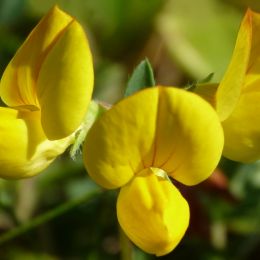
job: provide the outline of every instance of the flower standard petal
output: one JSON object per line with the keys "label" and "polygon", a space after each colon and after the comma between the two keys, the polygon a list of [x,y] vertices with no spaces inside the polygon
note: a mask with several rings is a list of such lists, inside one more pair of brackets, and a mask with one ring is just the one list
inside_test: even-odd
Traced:
{"label": "flower standard petal", "polygon": [[[259,35],[260,25],[260,14],[248,10],[241,25],[233,55],[231,62],[223,80],[216,89],[216,85],[205,85],[197,86],[195,92],[210,102],[216,109],[222,122],[224,132],[225,140],[223,155],[228,158],[236,161],[245,162],[251,162],[260,159],[260,149],[258,148],[260,143],[260,124],[258,123],[260,119],[258,113],[259,109],[260,87],[259,89],[260,77],[260,50],[259,45],[260,39]],[[220,108],[224,110],[221,113]]]}
{"label": "flower standard petal", "polygon": [[38,109],[38,103],[36,93],[36,83],[40,67],[44,59],[62,32],[68,25],[72,21],[72,17],[66,14],[56,7],[53,7],[46,16],[44,16],[37,26],[36,26],[8,65],[1,80],[0,89],[0,93],[1,97],[6,104],[11,107],[25,107],[34,110]]}
{"label": "flower standard petal", "polygon": [[231,113],[235,107],[241,93],[242,86],[244,82],[246,73],[248,68],[252,41],[252,11],[248,10],[243,20],[238,34],[236,43],[235,47],[231,61],[222,81],[219,86],[216,95],[216,109],[221,121],[225,120]]}
{"label": "flower standard petal", "polygon": [[206,101],[194,94],[186,91],[170,87],[157,87],[144,90],[133,95],[116,104],[112,109],[103,114],[88,133],[84,147],[84,162],[90,176],[101,185],[107,188],[116,188],[124,185],[136,174],[143,169],[151,167],[160,168],[164,170],[175,179],[187,185],[193,185],[207,178],[215,168],[221,156],[223,145],[223,134],[221,125],[214,110]]}
{"label": "flower standard petal", "polygon": [[251,11],[249,12],[251,19],[251,23],[252,37],[250,49],[250,55],[248,64],[245,76],[245,82],[244,82],[242,87],[245,92],[248,87],[248,85],[251,89],[253,81],[259,81],[260,67],[260,50],[259,46],[260,40],[260,36],[259,32],[260,28],[260,13],[256,13],[256,12]]}
{"label": "flower standard petal", "polygon": [[225,146],[223,155],[232,160],[244,162],[251,162],[260,159],[260,123],[259,108],[260,90],[259,86],[260,80],[260,47],[259,49],[260,36],[259,32],[260,28],[260,14],[250,11],[249,13],[251,18],[252,34],[252,40],[250,48],[250,57],[245,75],[245,79],[243,83],[240,98],[232,114],[224,121],[222,123],[225,135]]}
{"label": "flower standard petal", "polygon": [[260,50],[259,45],[260,39],[259,35],[260,25],[260,14],[250,11],[250,14],[252,22],[252,40],[250,48],[250,58],[248,64],[244,82],[243,83],[240,98],[232,114],[224,121],[222,123],[226,139],[223,154],[228,158],[236,161],[247,162],[251,162],[260,159],[260,126],[259,108],[260,90],[259,86],[260,80]]}
{"label": "flower standard petal", "polygon": [[[0,167],[2,171],[1,176],[5,178],[20,178],[35,175],[46,167],[74,141],[74,133],[80,125],[86,112],[93,86],[93,72],[91,55],[86,37],[82,28],[72,17],[62,11],[57,7],[53,7],[33,30],[7,67],[1,80],[0,87],[0,94],[5,103],[14,109],[0,108],[1,121],[0,126],[1,147],[3,151],[0,155]],[[15,159],[10,155],[15,154]]]}
{"label": "flower standard petal", "polygon": [[0,95],[7,105],[18,109],[41,110],[42,125],[46,135],[51,140],[63,138],[69,135],[79,127],[87,110],[93,87],[93,75],[92,58],[86,37],[83,29],[75,19],[63,12],[57,7],[53,7],[49,12],[40,22],[35,28],[9,64],[2,77],[0,88]]}
{"label": "flower standard petal", "polygon": [[74,137],[70,136],[66,138],[55,141],[49,141],[46,137],[41,127],[39,112],[30,112],[18,111],[14,109],[1,107],[0,110],[0,156],[0,177],[9,179],[30,177],[37,174],[48,166],[58,155],[62,154],[65,150],[72,142]]}
{"label": "flower standard petal", "polygon": [[77,129],[81,123],[85,115],[91,98],[93,86],[93,75],[92,58],[86,37],[82,27],[74,19],[67,27],[48,54],[41,67],[37,83],[37,93],[42,113],[42,125],[45,132],[49,139],[58,139],[69,135]]}
{"label": "flower standard petal", "polygon": [[149,169],[145,169],[127,185],[121,188],[117,203],[117,213],[119,222],[124,231],[135,244],[148,253],[155,254],[158,256],[166,254],[173,250],[182,238],[188,226],[189,220],[189,208],[188,204],[174,185],[168,180],[157,176]]}

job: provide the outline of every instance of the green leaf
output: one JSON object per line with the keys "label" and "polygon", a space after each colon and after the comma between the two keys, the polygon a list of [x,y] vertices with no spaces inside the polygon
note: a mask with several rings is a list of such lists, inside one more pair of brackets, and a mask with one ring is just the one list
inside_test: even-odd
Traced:
{"label": "green leaf", "polygon": [[245,199],[249,196],[252,202],[256,199],[255,202],[259,202],[259,206],[260,204],[259,199],[254,197],[252,193],[256,193],[260,194],[260,161],[257,161],[257,162],[249,164],[244,164],[237,170],[235,175],[234,175],[230,181],[230,192],[237,198],[241,199]]}
{"label": "green leaf", "polygon": [[0,3],[0,24],[7,24],[12,23],[18,20],[21,16],[23,9],[25,5],[25,0],[1,0]]}
{"label": "green leaf", "polygon": [[212,73],[209,74],[204,78],[198,81],[199,84],[204,83],[209,83],[212,79],[214,75],[213,71]]}
{"label": "green leaf", "polygon": [[126,90],[125,93],[125,97],[126,97],[142,89],[153,86],[155,85],[155,81],[152,67],[148,60],[149,59],[145,59],[137,66],[130,78],[127,84]]}
{"label": "green leaf", "polygon": [[198,84],[200,84],[209,83],[212,79],[214,75],[214,73],[211,73],[209,74],[204,78],[190,83],[188,83],[184,88],[184,89],[190,91],[194,91],[194,90]]}

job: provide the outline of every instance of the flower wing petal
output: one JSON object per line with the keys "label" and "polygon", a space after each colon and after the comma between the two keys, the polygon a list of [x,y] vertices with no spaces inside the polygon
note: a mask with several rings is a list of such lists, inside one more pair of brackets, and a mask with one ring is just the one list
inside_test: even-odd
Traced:
{"label": "flower wing petal", "polygon": [[188,226],[189,220],[189,206],[176,187],[169,181],[160,177],[157,177],[150,169],[146,169],[141,174],[136,177],[128,184],[121,188],[117,203],[117,213],[119,222],[123,230],[134,243],[142,249],[147,252],[158,256],[167,254],[175,248],[182,238]]}
{"label": "flower wing petal", "polygon": [[252,11],[248,10],[243,20],[238,34],[236,43],[234,51],[232,56],[231,61],[222,81],[221,82],[218,88],[216,96],[216,109],[221,121],[225,120],[231,113],[236,105],[238,101],[245,78],[246,73],[248,66],[251,48],[252,38]]}

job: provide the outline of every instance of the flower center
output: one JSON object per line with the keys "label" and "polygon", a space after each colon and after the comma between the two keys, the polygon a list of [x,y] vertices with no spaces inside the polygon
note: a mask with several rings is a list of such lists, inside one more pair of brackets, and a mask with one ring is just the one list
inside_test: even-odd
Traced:
{"label": "flower center", "polygon": [[159,169],[161,168],[150,167],[151,171],[158,177],[160,177],[164,179],[169,179],[167,172],[163,171],[165,170]]}

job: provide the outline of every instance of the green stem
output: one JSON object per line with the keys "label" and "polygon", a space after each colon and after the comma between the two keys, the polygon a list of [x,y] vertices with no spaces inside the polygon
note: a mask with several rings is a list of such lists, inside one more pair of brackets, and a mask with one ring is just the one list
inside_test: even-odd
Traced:
{"label": "green stem", "polygon": [[101,192],[101,188],[96,188],[96,189],[88,193],[83,196],[73,200],[65,203],[29,221],[17,227],[16,227],[0,236],[0,245],[19,236],[44,223],[51,220],[80,205],[84,202],[86,202]]}
{"label": "green stem", "polygon": [[120,231],[120,237],[121,253],[121,260],[133,260],[133,246],[131,242],[124,232],[121,228],[122,227],[119,227]]}

